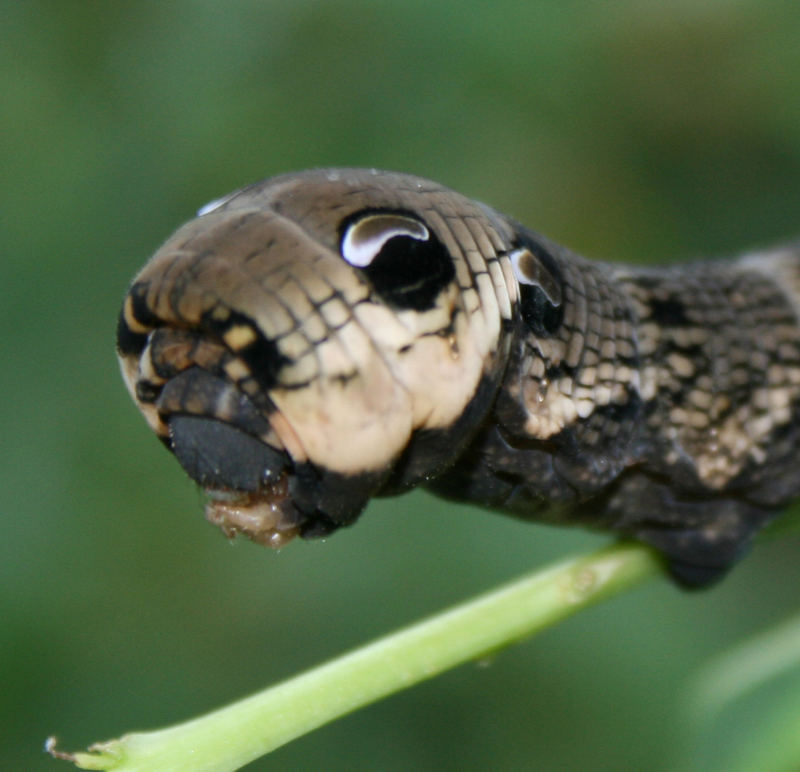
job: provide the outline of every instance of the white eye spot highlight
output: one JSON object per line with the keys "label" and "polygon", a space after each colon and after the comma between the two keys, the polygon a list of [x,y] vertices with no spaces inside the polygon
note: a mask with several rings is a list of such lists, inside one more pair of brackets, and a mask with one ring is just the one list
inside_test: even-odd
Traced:
{"label": "white eye spot highlight", "polygon": [[385,214],[379,213],[365,216],[349,226],[342,239],[340,251],[344,259],[352,266],[362,268],[369,266],[382,249],[386,242],[397,236],[404,236],[421,241],[427,241],[430,235],[426,226],[417,220],[398,214]]}
{"label": "white eye spot highlight", "polygon": [[198,217],[211,213],[222,206],[233,198],[237,193],[238,191],[213,200],[200,208],[197,212]]}
{"label": "white eye spot highlight", "polygon": [[523,247],[509,253],[514,275],[520,284],[539,287],[553,306],[559,306],[562,299],[560,285],[539,259],[528,249]]}

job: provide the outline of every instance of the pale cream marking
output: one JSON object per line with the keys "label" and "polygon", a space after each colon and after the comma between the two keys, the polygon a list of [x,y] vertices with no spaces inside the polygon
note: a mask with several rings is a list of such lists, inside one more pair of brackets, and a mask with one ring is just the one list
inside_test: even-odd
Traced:
{"label": "pale cream marking", "polygon": [[561,428],[570,425],[576,421],[578,417],[578,413],[576,403],[572,400],[565,400],[560,403],[560,420]]}
{"label": "pale cream marking", "polygon": [[615,376],[615,365],[611,362],[601,362],[597,369],[597,374],[600,381],[612,381]]}
{"label": "pale cream marking", "polygon": [[449,217],[447,221],[451,231],[461,247],[462,251],[474,273],[477,273],[483,270],[485,266],[485,261],[469,229],[466,225],[461,217]]}
{"label": "pale cream marking", "polygon": [[[286,334],[290,330],[296,327],[296,321],[285,305],[292,302],[292,298],[284,298],[269,287],[264,287],[254,284],[242,287],[240,292],[235,296],[237,308],[247,314],[254,322],[261,334],[268,339],[274,339]],[[279,283],[279,279],[271,274],[269,278]]]}
{"label": "pale cream marking", "polygon": [[[376,356],[375,344],[360,324],[348,324],[337,333],[338,341],[351,359],[357,376],[342,384],[320,379],[315,380],[306,388],[295,390],[274,389],[271,397],[287,422],[293,429],[309,459],[316,464],[347,475],[385,467],[407,443],[411,430],[412,399],[390,370],[382,356]],[[343,446],[341,437],[347,437],[348,441]],[[285,443],[284,435],[276,428]],[[395,321],[395,327],[403,327]]]}
{"label": "pale cream marking", "polygon": [[528,371],[531,376],[536,379],[540,379],[543,377],[546,370],[546,366],[544,360],[539,357],[534,357],[532,360]]}
{"label": "pale cream marking", "polygon": [[476,245],[485,260],[495,256],[496,252],[486,232],[482,226],[481,222],[476,216],[467,216],[463,218],[466,225],[469,229]]}
{"label": "pale cream marking", "polygon": [[570,338],[567,349],[565,359],[566,364],[571,367],[577,367],[580,362],[585,340],[584,336],[581,332],[577,331]]}
{"label": "pale cream marking", "polygon": [[600,357],[597,352],[590,348],[584,347],[582,362],[582,367],[596,367],[600,361]]}
{"label": "pale cream marking", "polygon": [[269,421],[271,426],[279,440],[281,446],[289,455],[295,463],[304,463],[308,460],[308,456],[297,434],[291,425],[280,411],[270,414]]}
{"label": "pale cream marking", "polygon": [[601,344],[599,354],[602,359],[608,360],[612,360],[616,358],[618,351],[618,342],[612,338],[610,339],[606,338]]}
{"label": "pale cream marking", "polygon": [[640,326],[639,331],[640,336],[653,341],[654,343],[659,340],[661,333],[661,327],[655,322],[648,321]]}
{"label": "pale cream marking", "polygon": [[[397,318],[414,339],[429,334],[438,334],[448,327],[461,298],[459,291],[456,287],[452,287],[445,293],[440,295],[435,306],[424,312],[408,310],[397,313]],[[460,313],[456,316],[466,316],[465,324],[472,325],[481,321],[480,316],[463,314]],[[371,334],[377,334],[377,338],[380,339],[381,330],[377,328],[369,330]],[[474,294],[477,300],[477,293]]]}
{"label": "pale cream marking", "polygon": [[513,273],[513,268],[508,256],[500,258],[499,263],[501,269],[506,290],[508,294],[509,307],[508,312],[508,318],[511,318],[511,305],[516,304],[519,300],[519,286]]}
{"label": "pale cream marking", "polygon": [[797,395],[795,390],[791,390],[784,388],[772,388],[769,393],[769,409],[775,413],[789,408],[793,400]]}
{"label": "pale cream marking", "polygon": [[563,360],[566,347],[563,340],[542,338],[534,341],[545,361],[555,364],[560,364]]}
{"label": "pale cream marking", "polygon": [[333,297],[320,306],[319,310],[330,328],[337,328],[345,324],[352,316],[351,311],[339,297]]}
{"label": "pale cream marking", "polygon": [[615,320],[612,318],[607,318],[603,320],[601,327],[601,334],[604,338],[613,340],[616,336],[617,332],[617,326]]}
{"label": "pale cream marking", "polygon": [[689,393],[688,398],[689,402],[702,411],[707,411],[710,409],[712,402],[712,396],[709,392],[695,389]]}
{"label": "pale cream marking", "polygon": [[470,287],[462,291],[462,298],[461,296],[462,305],[467,314],[473,314],[480,309],[481,304],[479,294],[477,290],[471,287]]}
{"label": "pale cream marking", "polygon": [[614,380],[627,384],[638,386],[639,376],[638,371],[633,369],[626,365],[620,365],[616,367],[615,372]]}
{"label": "pale cream marking", "polygon": [[789,406],[785,407],[780,407],[776,408],[771,411],[772,418],[775,425],[779,425],[790,422],[792,418],[792,412]]}
{"label": "pale cream marking", "polygon": [[165,383],[165,379],[157,374],[152,355],[153,353],[151,345],[149,342],[141,355],[138,364],[138,374],[137,381],[143,379],[155,384],[160,385]]}
{"label": "pale cream marking", "polygon": [[319,357],[313,348],[291,362],[291,364],[283,368],[280,373],[280,386],[298,385],[314,379],[320,376],[320,366]]}
{"label": "pale cream marking", "polygon": [[666,359],[667,364],[680,378],[689,378],[694,374],[695,370],[694,366],[690,359],[676,352],[671,352]]}
{"label": "pale cream marking", "polygon": [[593,387],[597,381],[598,371],[596,367],[583,367],[579,374],[579,383],[588,387]]}
{"label": "pale cream marking", "polygon": [[329,328],[325,319],[318,313],[316,312],[311,314],[308,318],[304,320],[303,327],[303,332],[310,342],[315,344],[327,338],[329,334]]}
{"label": "pale cream marking", "polygon": [[641,371],[640,393],[643,400],[648,401],[654,399],[658,390],[658,386],[659,372],[657,367],[653,365],[646,365]]}
{"label": "pale cream marking", "polygon": [[511,305],[509,301],[509,289],[505,283],[505,279],[500,261],[493,260],[486,265],[493,285],[493,289],[500,315],[504,319],[510,319],[511,315]]}
{"label": "pale cream marking", "polygon": [[[505,251],[507,247],[507,244],[498,231],[493,226],[487,227],[487,233],[495,251],[499,253]],[[507,226],[506,228],[507,232],[509,230]],[[506,225],[504,221],[502,225]]]}
{"label": "pale cream marking", "polygon": [[150,332],[152,328],[142,324],[135,318],[133,311],[133,300],[131,295],[127,295],[124,302],[123,311],[124,320],[131,331],[137,334],[145,334]]}
{"label": "pale cream marking", "polygon": [[480,349],[487,349],[486,344],[480,345],[476,339],[478,335],[464,314],[455,316],[453,336],[447,338],[431,335],[419,338],[414,345],[413,354],[389,360],[397,378],[413,397],[413,423],[415,428],[447,428],[462,414],[465,406],[474,394],[484,368],[485,356]]}
{"label": "pale cream marking", "polygon": [[481,274],[477,279],[477,286],[483,311],[484,325],[484,330],[475,330],[477,344],[481,356],[485,356],[495,347],[500,334],[501,326],[500,310],[494,285],[491,278],[488,274]]}
{"label": "pale cream marking", "polygon": [[[747,406],[743,406],[732,416],[727,419],[709,435],[705,448],[697,457],[697,468],[700,479],[709,487],[720,488],[742,470],[745,460],[749,457],[756,460],[765,458],[764,447],[776,425],[791,418],[791,411],[781,409],[777,415],[768,413],[752,416]],[[725,454],[718,453],[720,448],[725,448]],[[717,398],[715,402],[719,404],[721,399]]]}
{"label": "pale cream marking", "polygon": [[670,410],[670,422],[674,425],[684,425],[687,421],[688,414],[686,410],[679,407],[675,407]]}
{"label": "pale cream marking", "polygon": [[[436,210],[432,209],[426,212],[426,218],[436,234],[442,242],[452,259],[466,262],[459,244],[453,235],[448,224],[440,214]],[[470,285],[473,283],[471,277],[465,284]]]}
{"label": "pale cream marking", "polygon": [[278,346],[280,353],[289,359],[290,363],[297,361],[306,354],[313,348],[303,333],[302,328],[282,338],[278,342]]}
{"label": "pale cream marking", "polygon": [[612,400],[612,389],[604,385],[599,385],[594,391],[594,398],[597,405],[602,406],[610,404]]}
{"label": "pale cream marking", "polygon": [[223,333],[223,339],[226,345],[234,351],[238,351],[253,343],[258,338],[258,334],[250,325],[244,324],[239,324],[230,327]]}
{"label": "pale cream marking", "polygon": [[328,278],[336,278],[341,274],[346,275],[351,278],[349,272],[333,271],[330,260],[325,260],[322,268],[319,264],[323,262],[308,258],[304,260],[296,260],[282,269],[293,277],[296,283],[300,285],[311,302],[316,306],[320,305],[330,297],[332,287]]}
{"label": "pale cream marking", "polygon": [[455,279],[459,286],[466,288],[470,288],[473,283],[472,276],[465,260],[459,259],[453,256],[453,260],[456,275]]}
{"label": "pale cream marking", "polygon": [[652,356],[656,351],[659,343],[658,339],[643,334],[639,336],[638,346],[639,354],[644,357]]}
{"label": "pale cream marking", "polygon": [[323,377],[330,380],[353,372],[356,364],[346,351],[338,337],[332,337],[314,347],[314,352],[320,364],[319,368]]}
{"label": "pale cream marking", "polygon": [[137,404],[145,419],[153,431],[160,437],[165,437],[169,435],[169,430],[167,426],[161,419],[157,409],[152,403],[142,403],[137,400]]}
{"label": "pale cream marking", "polygon": [[600,339],[598,333],[593,329],[588,329],[585,333],[586,339],[585,346],[588,351],[592,351],[599,350],[600,344]]}
{"label": "pale cream marking", "polygon": [[250,371],[247,365],[240,359],[233,359],[225,364],[224,369],[229,378],[236,382],[242,380],[250,375]]}

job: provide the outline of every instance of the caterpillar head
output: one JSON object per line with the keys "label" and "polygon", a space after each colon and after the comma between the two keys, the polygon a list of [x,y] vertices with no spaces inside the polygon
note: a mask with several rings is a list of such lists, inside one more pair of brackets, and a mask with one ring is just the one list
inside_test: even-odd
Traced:
{"label": "caterpillar head", "polygon": [[241,532],[260,542],[278,546],[294,535],[318,536],[353,521],[373,494],[401,489],[436,474],[450,463],[491,401],[502,367],[508,340],[503,322],[511,317],[513,298],[507,227],[493,212],[431,182],[410,176],[359,170],[327,170],[280,177],[243,189],[209,205],[168,239],[136,277],[125,299],[118,324],[118,352],[128,389],[148,422],[192,478],[208,492],[207,516],[230,534]]}

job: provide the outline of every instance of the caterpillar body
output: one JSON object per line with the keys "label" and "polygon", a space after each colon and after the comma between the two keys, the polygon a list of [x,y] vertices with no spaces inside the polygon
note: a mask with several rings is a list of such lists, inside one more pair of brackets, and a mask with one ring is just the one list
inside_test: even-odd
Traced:
{"label": "caterpillar body", "polygon": [[207,206],[169,238],[135,278],[119,316],[117,346],[125,381],[144,417],[191,477],[208,492],[207,517],[230,533],[278,547],[294,536],[317,537],[354,522],[372,496],[394,494],[421,485],[449,499],[473,502],[520,518],[604,529],[651,544],[665,556],[672,575],[687,587],[712,583],[743,555],[754,534],[800,492],[800,246],[789,246],[735,258],[664,268],[634,267],[586,260],[478,202],[422,178],[374,170],[328,169],[281,176],[242,189]]}

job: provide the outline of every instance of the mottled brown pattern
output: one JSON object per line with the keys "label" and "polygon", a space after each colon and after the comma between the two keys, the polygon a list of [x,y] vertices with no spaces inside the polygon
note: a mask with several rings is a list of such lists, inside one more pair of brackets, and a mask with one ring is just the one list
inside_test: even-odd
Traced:
{"label": "mottled brown pattern", "polygon": [[[295,533],[316,536],[352,522],[370,497],[422,484],[449,498],[470,501],[526,518],[607,528],[652,544],[665,554],[675,577],[689,586],[712,582],[743,554],[753,534],[800,490],[800,250],[790,248],[667,269],[635,268],[588,261],[484,206],[429,181],[405,175],[363,170],[323,170],[275,178],[241,190],[205,208],[166,242],[135,279],[121,311],[118,342],[125,383],[150,424],[211,497],[207,515],[229,533],[241,532],[278,546]],[[369,215],[368,244],[384,212],[386,223],[410,222],[406,242],[391,238],[391,272],[348,264],[339,247],[349,224]],[[403,250],[423,243],[447,271],[416,277],[403,270]],[[247,473],[230,482],[238,458]],[[396,274],[403,287],[384,286]]]}

